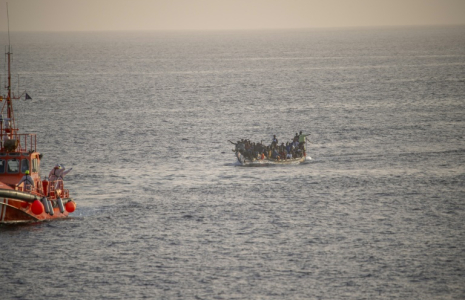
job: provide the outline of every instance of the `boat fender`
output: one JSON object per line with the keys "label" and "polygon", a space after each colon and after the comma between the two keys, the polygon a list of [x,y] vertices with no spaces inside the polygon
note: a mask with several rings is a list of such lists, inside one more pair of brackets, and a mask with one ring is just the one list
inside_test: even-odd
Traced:
{"label": "boat fender", "polygon": [[43,204],[44,209],[46,213],[49,213],[50,209],[49,211],[48,203],[46,197],[44,197],[41,199],[41,203]]}
{"label": "boat fender", "polygon": [[60,212],[63,213],[64,211],[64,206],[61,198],[57,198],[57,201]]}
{"label": "boat fender", "polygon": [[49,213],[52,217],[54,214],[54,210],[53,205],[51,201],[52,200],[47,200],[47,201],[49,205],[50,211]]}
{"label": "boat fender", "polygon": [[66,210],[70,213],[73,213],[74,212],[76,208],[76,204],[72,201],[68,201],[65,205]]}
{"label": "boat fender", "polygon": [[39,215],[43,213],[44,211],[44,207],[42,203],[38,200],[36,200],[32,203],[31,207],[31,211],[36,215]]}

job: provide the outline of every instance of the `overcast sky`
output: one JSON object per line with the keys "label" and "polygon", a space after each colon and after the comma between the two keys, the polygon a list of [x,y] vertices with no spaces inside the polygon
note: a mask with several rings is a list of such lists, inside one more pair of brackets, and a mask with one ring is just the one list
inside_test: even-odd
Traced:
{"label": "overcast sky", "polygon": [[11,31],[91,31],[124,30],[203,30],[246,29],[303,28],[379,26],[446,25],[465,24],[465,0],[0,0],[0,31],[7,31],[6,10],[6,2],[8,2]]}

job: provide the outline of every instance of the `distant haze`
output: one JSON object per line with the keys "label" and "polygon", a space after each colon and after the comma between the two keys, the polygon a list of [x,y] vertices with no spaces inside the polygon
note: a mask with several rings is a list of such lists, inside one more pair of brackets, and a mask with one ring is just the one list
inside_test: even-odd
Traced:
{"label": "distant haze", "polygon": [[7,31],[6,4],[8,1],[11,31],[88,31],[129,30],[222,30],[341,27],[390,26],[445,25],[465,24],[465,0],[8,0],[0,0],[0,31]]}

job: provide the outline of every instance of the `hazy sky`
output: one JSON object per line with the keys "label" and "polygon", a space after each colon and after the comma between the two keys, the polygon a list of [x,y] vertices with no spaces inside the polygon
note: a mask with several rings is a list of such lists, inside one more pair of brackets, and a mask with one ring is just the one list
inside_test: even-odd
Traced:
{"label": "hazy sky", "polygon": [[204,30],[245,29],[302,28],[365,26],[432,25],[465,24],[465,0],[0,0],[0,31],[7,31],[6,10],[6,2],[8,2],[11,31],[90,31],[113,30]]}

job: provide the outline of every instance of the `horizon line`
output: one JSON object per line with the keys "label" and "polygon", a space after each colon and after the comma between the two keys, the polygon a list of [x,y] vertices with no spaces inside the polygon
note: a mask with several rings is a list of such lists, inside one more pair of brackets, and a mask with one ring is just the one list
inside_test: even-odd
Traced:
{"label": "horizon line", "polygon": [[[40,33],[68,33],[72,32],[75,33],[80,32],[84,33],[97,32],[208,32],[241,31],[274,31],[297,30],[316,30],[335,29],[339,30],[362,29],[370,29],[368,28],[377,29],[399,28],[440,27],[458,27],[465,26],[465,23],[459,23],[455,24],[421,24],[399,25],[375,25],[341,26],[332,26],[310,27],[288,27],[266,28],[246,28],[226,29],[228,28],[220,29],[109,29],[87,30],[10,30],[10,33],[14,32],[19,33],[23,32]],[[0,30],[1,33],[7,33],[9,30]]]}

